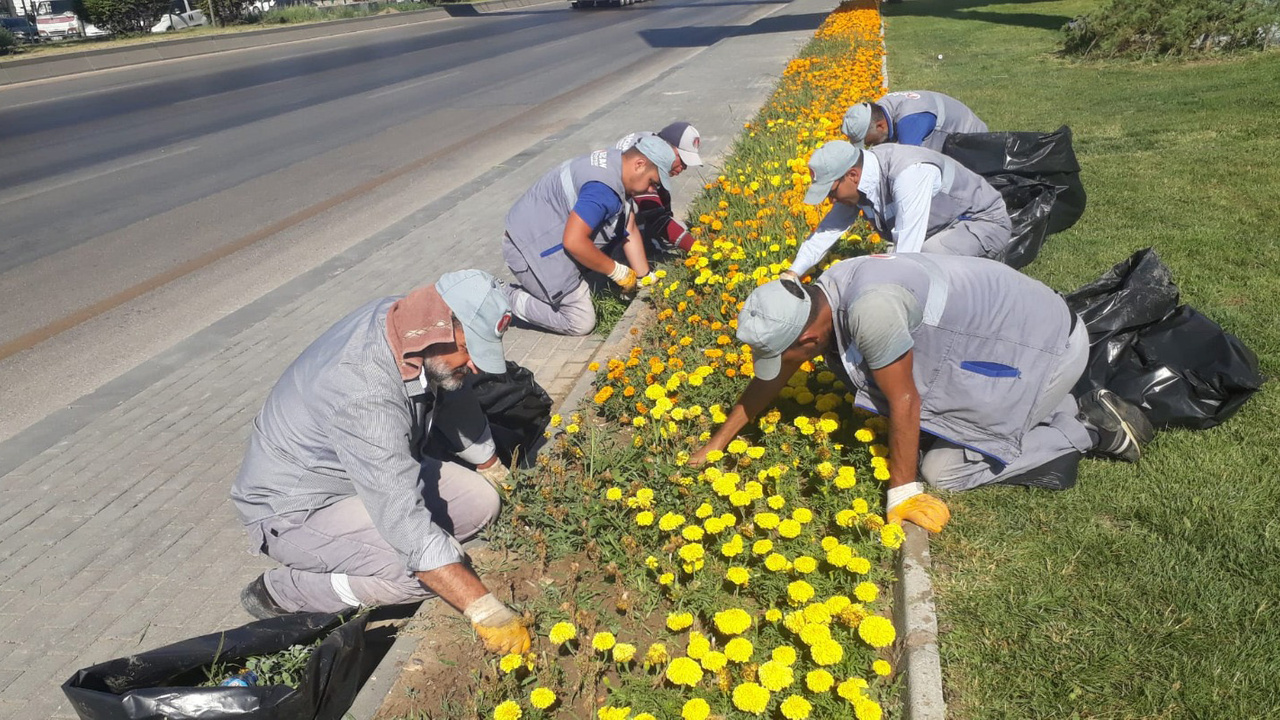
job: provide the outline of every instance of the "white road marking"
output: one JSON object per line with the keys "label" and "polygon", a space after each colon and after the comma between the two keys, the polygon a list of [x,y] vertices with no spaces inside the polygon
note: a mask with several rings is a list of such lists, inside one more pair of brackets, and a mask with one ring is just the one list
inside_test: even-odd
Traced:
{"label": "white road marking", "polygon": [[460,69],[441,74],[434,74],[425,78],[413,81],[408,81],[397,84],[384,89],[367,96],[368,99],[373,99],[387,95],[397,93],[411,89],[437,80],[441,80],[462,73]]}

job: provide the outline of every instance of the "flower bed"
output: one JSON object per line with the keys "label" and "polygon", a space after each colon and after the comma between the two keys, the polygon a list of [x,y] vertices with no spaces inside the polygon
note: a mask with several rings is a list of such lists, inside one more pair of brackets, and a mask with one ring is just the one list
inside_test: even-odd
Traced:
{"label": "flower bed", "polygon": [[[601,367],[591,411],[551,421],[564,432],[539,462],[538,472],[515,491],[513,520],[500,531],[500,539],[537,564],[561,563],[555,583],[531,603],[540,640],[531,655],[502,657],[479,698],[480,711],[500,720],[530,717],[666,718],[835,717],[879,718],[894,698],[892,649],[896,638],[884,591],[891,551],[902,543],[903,531],[879,515],[887,469],[883,419],[861,413],[833,374],[808,365],[792,379],[773,409],[702,468],[688,466],[688,457],[705,441],[752,374],[750,350],[733,338],[736,313],[751,290],[778,275],[825,210],[800,202],[809,179],[806,158],[818,144],[836,135],[848,105],[881,95],[881,25],[875,3],[861,0],[838,6],[784,73],[776,94],[744,132],[719,177],[692,206],[698,244],[681,263],[658,274],[649,294],[654,306],[630,353]],[[841,247],[845,254],[875,248],[877,236],[852,234]]]}

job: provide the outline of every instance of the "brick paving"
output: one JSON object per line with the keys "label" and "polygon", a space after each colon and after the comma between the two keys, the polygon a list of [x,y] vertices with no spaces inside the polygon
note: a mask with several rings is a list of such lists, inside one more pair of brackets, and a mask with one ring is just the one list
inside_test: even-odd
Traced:
{"label": "brick paving", "polygon": [[[226,495],[240,463],[249,425],[271,385],[297,354],[331,323],[370,298],[406,291],[446,271],[473,266],[507,277],[497,249],[505,210],[539,175],[559,162],[637,129],[657,129],[676,118],[691,120],[703,133],[704,156],[714,163],[763,101],[786,63],[833,5],[827,0],[798,0],[761,9],[778,11],[740,35],[724,39],[664,75],[489,173],[450,198],[417,213],[418,229],[358,246],[356,254],[255,301],[253,313],[233,317],[129,373],[127,390],[106,411],[87,401],[45,423],[57,442],[35,453],[30,443],[0,442],[0,495],[0,702],[0,718],[74,718],[58,686],[79,667],[247,622],[238,602],[239,589],[271,563],[247,553],[245,537]],[[530,368],[555,398],[568,393],[602,338],[565,338],[514,328],[507,336],[508,357]],[[692,170],[676,180],[675,198],[688,201],[704,180]],[[714,179],[715,168],[702,168],[706,179]]]}

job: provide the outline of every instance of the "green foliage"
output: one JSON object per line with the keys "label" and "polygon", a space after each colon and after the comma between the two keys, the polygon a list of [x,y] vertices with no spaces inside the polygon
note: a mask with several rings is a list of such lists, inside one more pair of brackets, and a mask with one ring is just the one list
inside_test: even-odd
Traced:
{"label": "green foliage", "polygon": [[1069,22],[1063,29],[1065,36],[1063,48],[1066,53],[1079,55],[1147,57],[1158,56],[1185,56],[1214,52],[1260,49],[1275,42],[1273,34],[1280,19],[1280,5],[1270,0],[1110,0],[1104,7]]}
{"label": "green foliage", "polygon": [[0,28],[0,54],[6,54],[12,51],[12,48],[16,47],[17,43],[16,37],[11,32],[5,28]]}
{"label": "green foliage", "polygon": [[199,6],[208,17],[217,19],[218,24],[225,25],[239,22],[245,19],[247,15],[249,0],[200,0]]}
{"label": "green foliage", "polygon": [[224,662],[216,660],[205,671],[207,680],[200,686],[205,687],[217,686],[226,679],[245,671],[251,671],[257,674],[258,678],[256,685],[262,686],[283,685],[296,688],[302,677],[311,654],[323,639],[318,639],[310,645],[294,645],[277,653],[260,656],[252,656],[240,662]]}
{"label": "green foliage", "polygon": [[147,32],[169,10],[170,0],[75,0],[74,10],[81,20],[108,32],[120,35]]}

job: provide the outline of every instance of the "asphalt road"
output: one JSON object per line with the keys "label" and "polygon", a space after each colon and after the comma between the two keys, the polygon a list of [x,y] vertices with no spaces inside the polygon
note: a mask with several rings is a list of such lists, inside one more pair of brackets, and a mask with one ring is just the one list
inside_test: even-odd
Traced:
{"label": "asphalt road", "polygon": [[[68,77],[0,89],[0,385],[8,398],[0,409],[0,439],[167,346],[520,152],[777,7],[777,0],[656,0],[622,9],[576,12],[559,3],[473,17],[441,17],[405,26]],[[618,127],[616,137],[638,128]]]}

